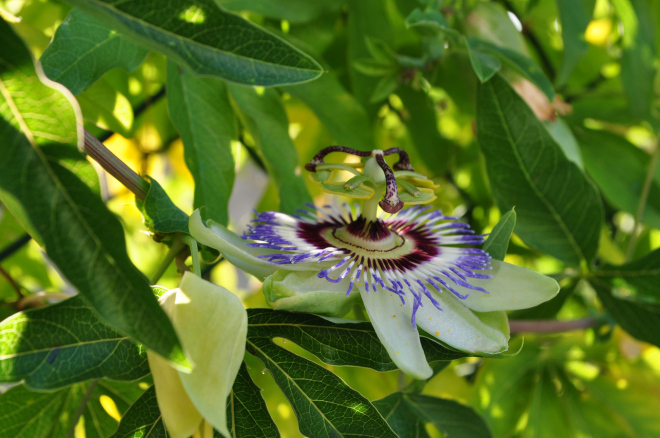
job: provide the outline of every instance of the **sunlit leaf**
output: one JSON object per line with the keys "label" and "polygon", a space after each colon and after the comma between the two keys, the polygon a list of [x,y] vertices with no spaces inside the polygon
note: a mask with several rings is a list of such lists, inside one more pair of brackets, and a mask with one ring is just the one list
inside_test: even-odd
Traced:
{"label": "sunlit leaf", "polygon": [[164,54],[198,74],[216,76],[235,82],[253,85],[278,85],[313,80],[321,74],[321,67],[311,58],[281,39],[236,15],[225,12],[216,6],[212,0],[198,0],[194,3],[172,3],[159,0],[131,0],[117,3],[107,0],[70,0],[69,2],[94,18],[102,21],[138,44]]}

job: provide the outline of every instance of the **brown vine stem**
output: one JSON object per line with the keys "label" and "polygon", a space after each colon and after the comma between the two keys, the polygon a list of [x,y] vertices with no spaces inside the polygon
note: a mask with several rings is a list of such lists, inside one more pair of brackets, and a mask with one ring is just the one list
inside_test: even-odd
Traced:
{"label": "brown vine stem", "polygon": [[99,381],[95,380],[91,382],[90,381],[90,385],[85,394],[72,420],[71,425],[66,436],[68,438],[73,438],[75,434],[75,429],[78,422],[81,416],[83,415],[85,408],[91,397],[93,392]]}
{"label": "brown vine stem", "polygon": [[655,150],[653,151],[646,178],[642,191],[635,216],[634,228],[626,252],[625,261],[628,262],[631,260],[639,230],[641,220],[646,204],[652,183],[660,151],[660,135],[659,135],[655,146]]}
{"label": "brown vine stem", "polygon": [[150,187],[148,182],[130,168],[109,150],[95,137],[86,130],[84,132],[84,142],[83,151],[93,159],[105,170],[132,192],[141,200],[145,200]]}
{"label": "brown vine stem", "polygon": [[16,292],[19,298],[19,299],[24,297],[24,295],[21,290],[20,286],[18,284],[11,276],[7,271],[0,266],[0,274],[4,276],[11,286]]}
{"label": "brown vine stem", "polygon": [[597,322],[597,318],[591,317],[581,319],[564,321],[554,320],[513,320],[509,321],[511,333],[558,333],[589,328],[594,326]]}

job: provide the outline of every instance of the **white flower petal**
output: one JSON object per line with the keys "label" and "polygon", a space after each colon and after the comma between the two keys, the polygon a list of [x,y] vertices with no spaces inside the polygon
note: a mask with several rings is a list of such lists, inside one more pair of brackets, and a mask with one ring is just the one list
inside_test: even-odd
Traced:
{"label": "white flower petal", "polygon": [[489,292],[488,294],[451,284],[452,287],[462,294],[469,294],[468,298],[462,301],[470,309],[483,312],[502,310],[513,310],[533,307],[551,299],[558,293],[560,288],[557,282],[552,278],[518,266],[496,260],[491,260],[492,269],[484,272],[494,277],[490,279],[468,279],[471,285],[481,287]]}
{"label": "white flower petal", "polygon": [[410,303],[403,306],[399,297],[395,294],[385,290],[381,290],[377,293],[373,292],[368,293],[360,287],[360,292],[368,314],[380,341],[382,342],[395,364],[406,374],[417,379],[427,379],[431,377],[433,372],[427,362],[422,348],[418,331],[411,323],[412,307]]}
{"label": "white flower petal", "polygon": [[[158,405],[164,422],[171,438],[188,438],[195,432],[202,420],[201,415],[188,396],[183,386],[178,372],[162,357],[148,350],[147,355],[150,368],[153,377]],[[179,289],[174,289],[165,293],[159,301],[170,318],[174,312],[175,299]]]}
{"label": "white flower petal", "polygon": [[180,285],[180,291],[176,296],[175,312],[173,322],[184,347],[195,363],[195,367],[190,374],[178,373],[184,388],[192,401],[207,422],[226,436],[230,436],[226,423],[226,401],[244,356],[247,330],[247,314],[240,299],[227,290],[204,280],[186,271]]}
{"label": "white flower petal", "polygon": [[476,314],[462,304],[461,300],[447,291],[440,293],[432,290],[433,296],[437,299],[442,310],[438,310],[428,301],[424,301],[424,306],[417,309],[416,320],[417,325],[432,336],[445,343],[460,350],[471,352],[498,353],[504,351],[508,348],[508,334],[506,335],[500,330],[502,315],[494,312],[490,314]]}

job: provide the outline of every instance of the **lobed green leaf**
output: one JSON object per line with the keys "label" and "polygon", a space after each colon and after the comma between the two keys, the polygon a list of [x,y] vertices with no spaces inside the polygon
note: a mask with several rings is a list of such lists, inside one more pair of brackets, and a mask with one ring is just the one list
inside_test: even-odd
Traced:
{"label": "lobed green leaf", "polygon": [[273,344],[271,340],[264,338],[248,338],[246,349],[263,363],[273,376],[277,384],[291,403],[298,419],[301,434],[322,438],[342,436],[347,437],[364,437],[393,438],[397,436],[371,403],[360,394],[349,387],[339,377],[322,367]]}
{"label": "lobed green leaf", "polygon": [[273,421],[269,413],[264,400],[261,394],[261,389],[254,384],[248,372],[245,362],[244,361],[240,368],[231,391],[227,405],[227,428],[231,431],[232,437],[249,438],[253,437],[276,438],[280,436],[279,430]]}
{"label": "lobed green leaf", "polygon": [[[371,323],[348,322],[344,323],[336,323],[315,315],[263,309],[248,309],[248,339],[281,337],[293,342],[315,355],[323,362],[331,365],[368,367],[380,371],[388,371],[398,369],[381,343]],[[451,350],[428,338],[422,336],[421,340],[428,362],[445,361],[466,357],[469,353]]]}
{"label": "lobed green leaf", "polygon": [[87,380],[107,377],[116,380],[134,380],[149,373],[145,349],[100,321],[93,311],[80,295],[61,302],[42,308],[20,312],[0,323],[0,382],[9,383],[22,381],[30,388],[43,390],[59,388]]}

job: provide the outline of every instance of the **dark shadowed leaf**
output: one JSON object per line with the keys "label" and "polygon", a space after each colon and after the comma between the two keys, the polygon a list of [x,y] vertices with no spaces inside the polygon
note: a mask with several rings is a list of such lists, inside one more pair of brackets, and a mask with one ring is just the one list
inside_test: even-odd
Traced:
{"label": "dark shadowed leaf", "polygon": [[229,100],[226,83],[214,78],[201,78],[169,61],[167,69],[167,86],[168,108],[172,122],[180,133],[184,146],[184,155],[187,166],[193,176],[195,183],[194,208],[204,207],[207,217],[226,226],[228,219],[228,203],[234,181],[235,166],[231,148],[231,141],[238,139],[237,122]]}
{"label": "dark shadowed leaf", "polygon": [[161,52],[199,75],[217,76],[235,82],[253,85],[278,85],[313,80],[321,74],[321,68],[314,60],[283,40],[240,17],[222,10],[211,0],[197,0],[193,3],[179,2],[168,2],[161,0],[130,0],[117,3],[109,0],[70,0],[69,2],[91,16],[103,22],[142,46]]}
{"label": "dark shadowed leaf", "polygon": [[582,173],[574,163],[570,162],[543,125],[525,103],[503,79],[497,76],[481,86],[478,97],[477,124],[478,141],[486,159],[486,165],[493,192],[500,209],[509,210],[515,206],[517,215],[516,233],[531,246],[541,250],[569,264],[576,265],[590,261],[596,253],[603,213],[600,199],[595,187]]}
{"label": "dark shadowed leaf", "polygon": [[155,387],[152,386],[131,406],[122,418],[116,431],[110,438],[168,438],[161,416],[156,397]]}
{"label": "dark shadowed leaf", "polygon": [[613,295],[617,298],[643,304],[658,306],[657,310],[660,314],[660,249],[658,249],[639,259],[621,266],[607,265],[603,267],[595,274],[597,278],[608,282],[612,288]]}
{"label": "dark shadowed leaf", "polygon": [[624,30],[622,39],[623,47],[621,58],[621,76],[624,92],[627,98],[631,113],[636,119],[643,119],[649,116],[654,95],[654,79],[656,72],[654,65],[655,45],[655,40],[650,3],[643,0],[613,0],[613,4],[622,22]]}
{"label": "dark shadowed leaf", "polygon": [[[590,176],[594,179],[606,200],[615,207],[634,215],[636,212],[651,160],[649,154],[632,144],[622,137],[608,131],[600,130],[579,129],[575,131],[579,140],[586,168]],[[652,227],[660,229],[660,167],[657,167],[649,192],[646,205],[642,217],[642,222]]]}
{"label": "dark shadowed leaf", "polygon": [[563,45],[563,59],[561,67],[557,75],[556,85],[560,86],[564,84],[574,69],[588,49],[588,45],[584,38],[584,33],[592,17],[595,0],[556,0],[561,26]]}
{"label": "dark shadowed leaf", "polygon": [[358,102],[354,96],[346,91],[333,73],[329,72],[325,74],[319,79],[312,82],[284,88],[284,90],[302,101],[312,110],[327,129],[333,140],[338,144],[345,145],[360,150],[370,150],[374,148],[374,142],[371,125],[364,107]]}
{"label": "dark shadowed leaf", "polygon": [[457,147],[455,143],[443,137],[438,130],[438,121],[434,102],[423,90],[416,90],[409,86],[401,86],[396,93],[400,98],[405,109],[405,114],[402,119],[412,140],[414,146],[420,156],[424,158],[424,163],[432,173],[428,176],[442,175],[450,164],[450,158]]}
{"label": "dark shadowed leaf", "polygon": [[429,436],[425,428],[424,422],[418,417],[405,400],[405,394],[401,392],[396,392],[382,399],[374,401],[373,404],[399,437],[400,438],[428,438]]}
{"label": "dark shadowed leaf", "polygon": [[615,297],[614,292],[616,288],[615,281],[616,277],[610,277],[600,276],[599,272],[599,276],[591,279],[590,282],[596,290],[599,298],[605,308],[622,328],[635,338],[655,345],[660,347],[660,307],[645,305]]}
{"label": "dark shadowed leaf", "polygon": [[40,59],[44,72],[49,78],[66,86],[73,94],[77,95],[87,89],[112,68],[122,68],[128,71],[132,71],[138,67],[147,55],[148,51],[125,38],[95,19],[88,16],[74,8],[56,30],[53,40],[43,53]]}
{"label": "dark shadowed leaf", "polygon": [[275,438],[280,436],[279,430],[273,421],[269,413],[264,400],[261,394],[261,389],[254,384],[248,372],[245,361],[241,366],[231,391],[227,405],[227,426],[231,433],[233,438],[245,438],[252,437]]}
{"label": "dark shadowed leaf", "polygon": [[293,24],[309,22],[324,13],[340,8],[344,4],[343,0],[319,0],[315,1],[301,0],[279,0],[275,2],[268,0],[215,0],[224,9],[235,12],[245,11],[249,11],[269,17],[286,20]]}
{"label": "dark shadowed leaf", "polygon": [[0,55],[4,64],[14,67],[0,72],[0,86],[3,102],[0,106],[0,155],[0,199],[22,219],[28,223],[27,227],[62,273],[92,305],[103,321],[119,331],[128,335],[185,369],[189,366],[170,321],[160,307],[149,287],[148,281],[127,256],[122,225],[94,192],[51,153],[54,149],[68,147],[74,150],[83,135],[77,132],[77,123],[81,124],[77,107],[58,89],[44,85],[38,77],[28,51],[4,21],[0,21],[0,46],[5,48]]}
{"label": "dark shadowed leaf", "polygon": [[299,157],[288,132],[289,122],[279,95],[274,89],[264,89],[261,95],[253,88],[234,85],[229,85],[231,95],[240,108],[243,114],[242,118],[256,144],[269,172],[279,189],[280,203],[279,210],[292,215],[305,204],[313,201],[302,178],[303,172]]}
{"label": "dark shadowed leaf", "polygon": [[344,436],[345,437],[372,437],[377,438],[396,437],[396,435],[371,403],[361,395],[346,385],[344,381],[331,372],[308,360],[294,354],[272,343],[268,338],[254,338],[247,341],[247,351],[257,357],[267,368],[292,405],[297,416],[300,430],[302,434],[319,438]]}
{"label": "dark shadowed leaf", "polygon": [[443,399],[420,394],[405,394],[404,399],[413,412],[420,418],[426,422],[431,422],[448,436],[458,438],[488,438],[492,436],[487,425],[481,417],[471,408],[452,400]]}

